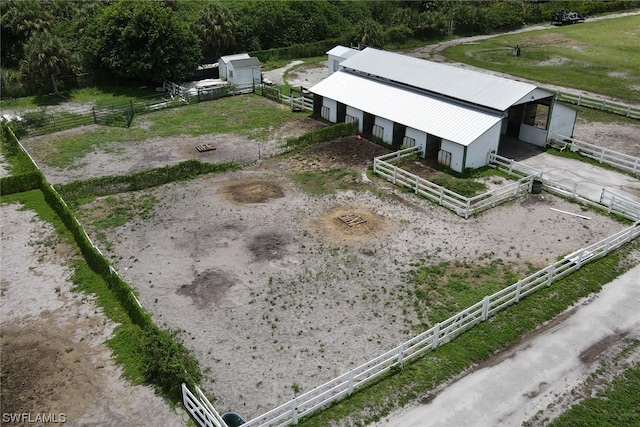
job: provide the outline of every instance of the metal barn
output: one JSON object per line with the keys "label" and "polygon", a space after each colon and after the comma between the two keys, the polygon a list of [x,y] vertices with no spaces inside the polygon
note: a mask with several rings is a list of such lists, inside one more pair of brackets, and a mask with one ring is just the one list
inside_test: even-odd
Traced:
{"label": "metal barn", "polygon": [[492,75],[375,49],[368,48],[340,62],[338,71],[310,89],[314,96],[314,112],[332,123],[357,121],[360,132],[370,137],[377,138],[395,148],[414,146],[420,146],[424,156],[459,172],[469,168],[478,168],[487,164],[487,153],[498,150],[501,142],[510,137],[543,147],[553,134],[572,135],[577,111],[554,101],[554,94],[530,84]]}

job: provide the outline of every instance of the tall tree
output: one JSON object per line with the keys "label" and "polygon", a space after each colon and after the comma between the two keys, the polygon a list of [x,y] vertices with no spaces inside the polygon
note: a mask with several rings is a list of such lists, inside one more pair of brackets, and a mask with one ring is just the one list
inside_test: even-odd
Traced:
{"label": "tall tree", "polygon": [[202,53],[205,61],[216,61],[223,54],[228,52],[235,42],[236,32],[238,26],[232,13],[227,7],[220,3],[209,3],[201,12],[193,26],[194,33],[200,38]]}
{"label": "tall tree", "polygon": [[186,23],[177,19],[170,8],[163,7],[160,2],[121,0],[104,9],[94,23],[90,27],[83,38],[83,51],[89,63],[105,70],[114,76],[127,80],[160,82],[166,79],[175,80],[182,80],[189,77],[201,59],[199,41],[196,35],[188,28]]}
{"label": "tall tree", "polygon": [[0,3],[0,11],[1,51],[3,66],[14,66],[18,64],[19,60],[23,55],[22,50],[23,44],[32,36],[37,33],[51,30],[52,24],[55,21],[49,12],[47,5],[35,0],[2,0]]}
{"label": "tall tree", "polygon": [[372,19],[368,19],[357,24],[353,38],[352,37],[354,43],[360,46],[374,47],[381,48],[384,44],[384,33],[381,25]]}
{"label": "tall tree", "polygon": [[66,75],[72,73],[72,67],[71,54],[69,50],[62,40],[57,35],[44,31],[33,34],[24,45],[24,57],[20,65],[23,80],[29,88],[41,88],[46,87],[51,83],[52,90],[57,93],[58,91],[55,80],[55,76]]}

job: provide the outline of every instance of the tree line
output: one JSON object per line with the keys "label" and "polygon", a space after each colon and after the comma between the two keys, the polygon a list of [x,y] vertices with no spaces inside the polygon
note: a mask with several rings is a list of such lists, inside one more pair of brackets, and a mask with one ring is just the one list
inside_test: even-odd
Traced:
{"label": "tree line", "polygon": [[459,35],[483,34],[519,28],[526,24],[548,21],[551,14],[559,10],[577,11],[584,15],[629,9],[640,6],[640,1],[575,1],[541,0],[505,1],[498,0],[476,1],[442,0],[418,1],[393,0],[385,1],[351,0],[241,0],[0,0],[2,98],[52,92],[77,84],[78,76],[90,74],[111,82],[161,82],[166,79],[178,81],[188,79],[198,65],[215,62],[222,55],[233,53],[262,51],[315,43],[325,40],[339,40],[343,43],[379,47],[398,46],[437,39],[452,33]]}

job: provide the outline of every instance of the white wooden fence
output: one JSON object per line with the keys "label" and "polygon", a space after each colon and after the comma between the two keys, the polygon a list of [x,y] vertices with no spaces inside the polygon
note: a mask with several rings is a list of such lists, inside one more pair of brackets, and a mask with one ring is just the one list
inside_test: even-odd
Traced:
{"label": "white wooden fence", "polygon": [[493,153],[489,154],[489,160],[496,167],[521,176],[518,180],[499,188],[470,198],[461,195],[404,170],[392,163],[403,159],[412,157],[421,152],[418,146],[409,148],[375,158],[373,169],[374,173],[385,178],[394,184],[409,188],[416,194],[421,196],[451,210],[462,217],[467,218],[473,214],[496,206],[530,191],[534,178],[541,176],[542,172],[538,170],[497,155]]}
{"label": "white wooden fence", "polygon": [[[574,104],[580,106],[607,111],[627,117],[631,118],[640,119],[640,107],[620,103],[612,101],[595,98],[579,94],[574,94],[558,90],[556,93],[556,99],[560,101]],[[549,90],[550,92],[554,92],[553,90]]]}
{"label": "white wooden fence", "polygon": [[193,394],[183,382],[182,386],[183,404],[187,411],[198,424],[203,427],[228,427],[222,418],[197,385],[195,388],[196,395]]}
{"label": "white wooden fence", "polygon": [[[307,392],[276,408],[243,424],[246,427],[288,426],[297,424],[300,418],[324,407],[329,404],[352,394],[356,388],[362,387],[393,369],[400,369],[405,362],[412,360],[454,339],[457,335],[486,320],[494,314],[518,302],[523,298],[543,288],[550,286],[557,280],[579,269],[586,263],[604,256],[636,238],[640,235],[640,221],[636,221],[633,225],[594,244],[578,250],[543,269],[479,301],[475,304],[400,345],[344,374],[314,389]],[[196,413],[203,420],[210,420],[216,418],[217,412],[211,407],[211,413],[206,415],[198,412],[206,406],[207,401],[189,413]],[[211,421],[211,424],[199,423],[204,427],[225,427],[225,424],[215,424]],[[188,397],[192,395],[183,384],[183,391]]]}
{"label": "white wooden fence", "polygon": [[561,135],[555,135],[553,139],[568,142],[570,150],[578,153],[586,157],[596,160],[601,163],[606,163],[615,167],[633,174],[640,175],[640,158],[629,155],[613,150],[582,141],[569,137]]}

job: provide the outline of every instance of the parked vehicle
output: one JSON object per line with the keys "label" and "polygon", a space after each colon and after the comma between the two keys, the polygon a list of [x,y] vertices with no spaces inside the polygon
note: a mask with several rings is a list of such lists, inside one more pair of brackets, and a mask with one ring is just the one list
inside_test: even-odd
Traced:
{"label": "parked vehicle", "polygon": [[584,16],[577,12],[573,11],[569,12],[562,10],[552,14],[550,18],[553,25],[559,25],[580,23],[585,21]]}

